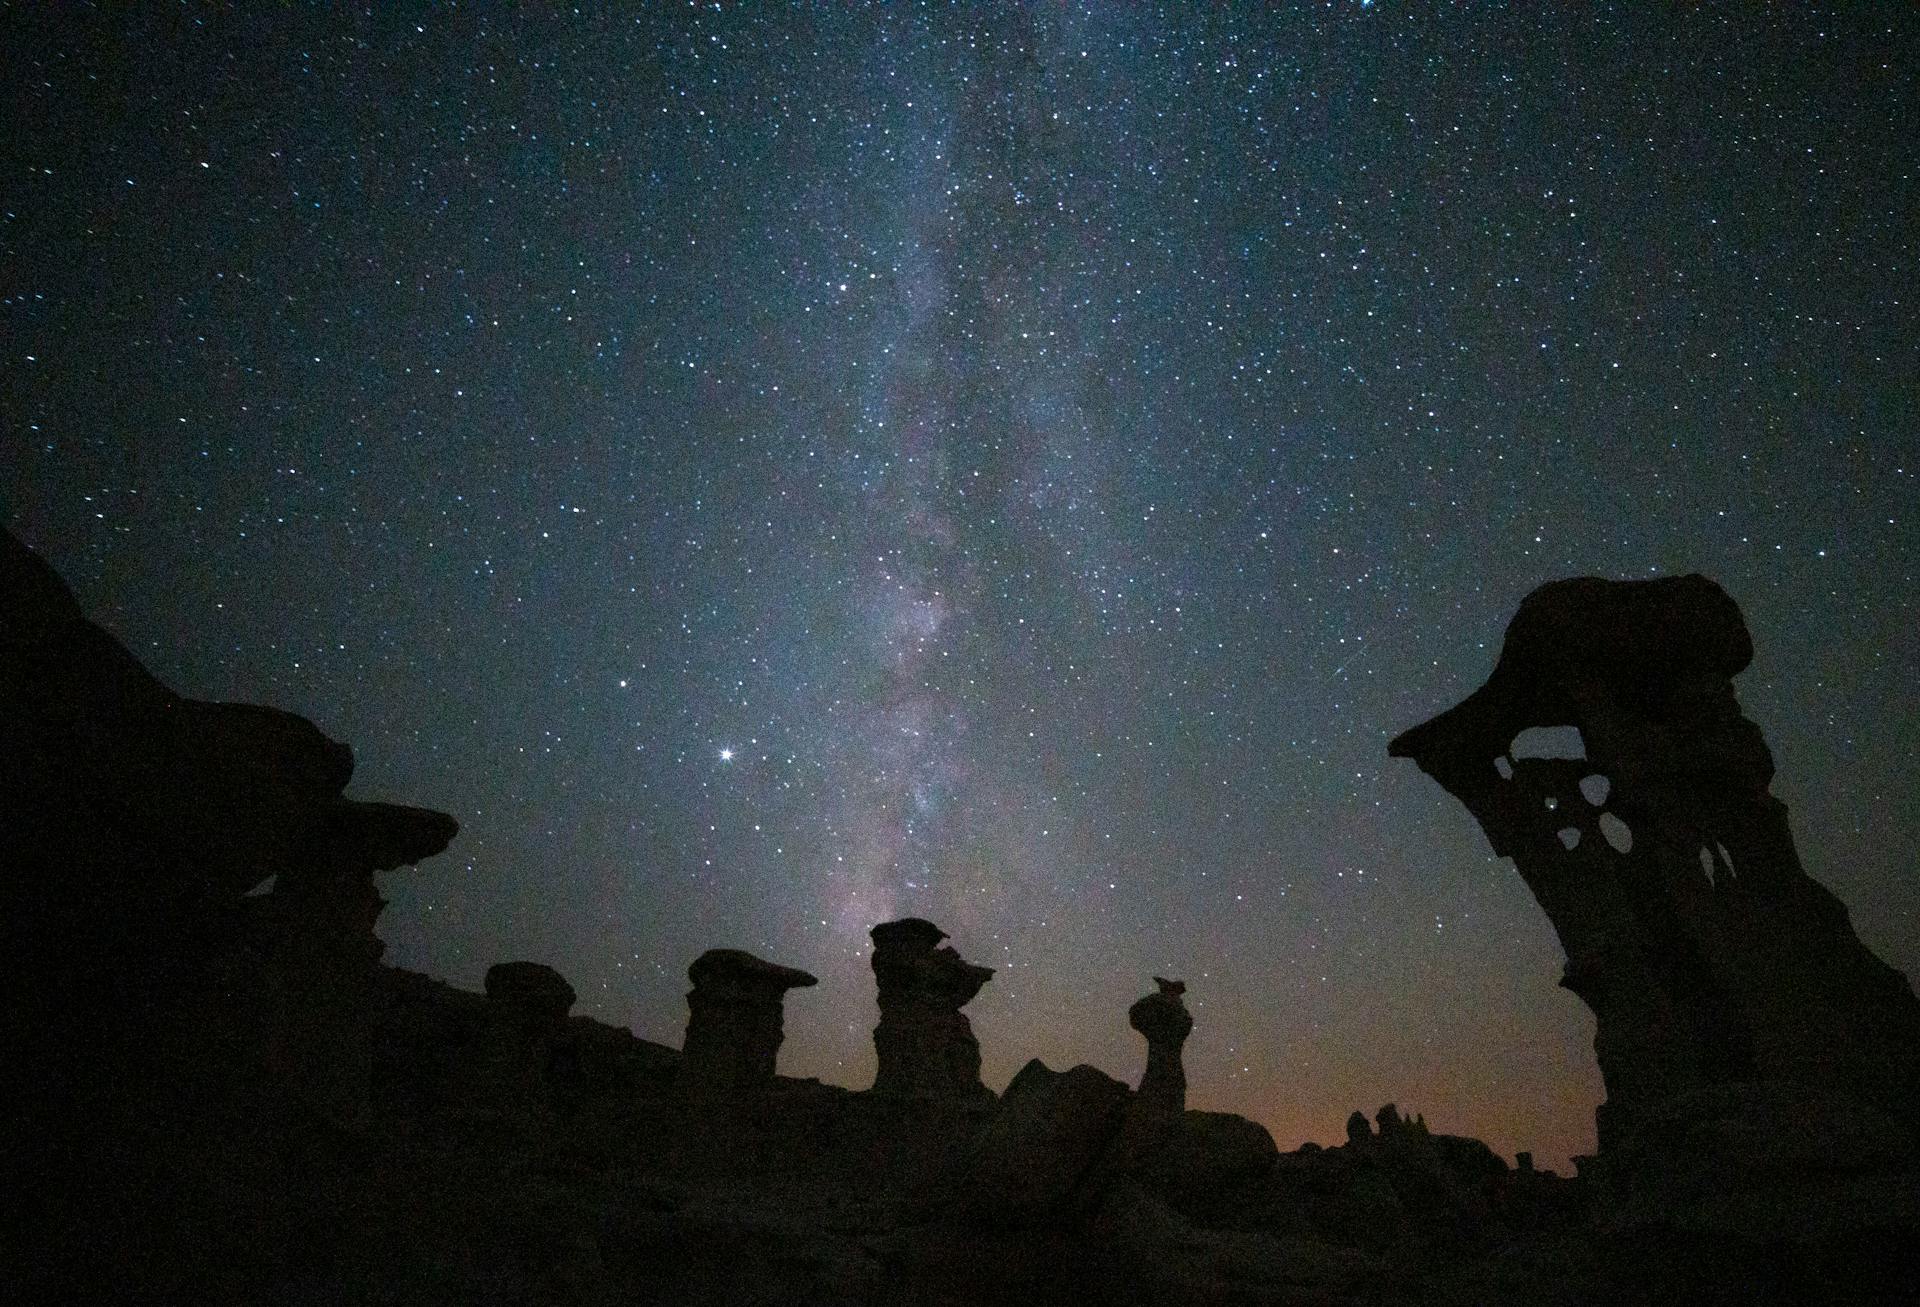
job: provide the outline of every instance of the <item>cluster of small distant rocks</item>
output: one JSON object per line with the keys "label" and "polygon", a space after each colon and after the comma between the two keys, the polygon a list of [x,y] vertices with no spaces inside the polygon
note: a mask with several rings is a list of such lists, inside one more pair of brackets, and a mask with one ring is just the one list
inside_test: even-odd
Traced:
{"label": "cluster of small distant rocks", "polygon": [[[776,1283],[807,1301],[885,1301],[883,1285],[913,1285],[913,1302],[1017,1302],[1050,1291],[1108,1301],[1314,1300],[1391,1282],[1431,1284],[1435,1267],[1470,1265],[1476,1253],[1525,1232],[1571,1226],[1585,1205],[1576,1181],[1504,1163],[1480,1141],[1441,1134],[1385,1105],[1372,1123],[1356,1112],[1344,1147],[1280,1153],[1265,1128],[1234,1114],[1189,1110],[1181,1051],[1194,1026],[1182,981],[1160,978],[1126,1013],[1147,1054],[1136,1088],[1086,1064],[1058,1072],[1033,1059],[998,1096],[981,1083],[979,1045],[963,1009],[993,973],[964,959],[934,922],[908,917],[873,927],[870,961],[877,985],[876,1082],[860,1092],[777,1075],[785,994],[816,977],[736,949],[709,949],[689,966],[688,1024],[678,1052],[569,1014],[575,993],[560,974],[535,962],[500,963],[487,972],[485,1002],[425,978],[395,971],[376,1039],[376,1113],[432,1121],[418,1130],[537,1142],[620,1174],[623,1196],[646,1193],[649,1216],[627,1215],[624,1236],[568,1264],[577,1280],[617,1284],[645,1265],[638,1282],[667,1301],[750,1300]],[[639,1244],[653,1252],[642,1264],[625,1260]]]}

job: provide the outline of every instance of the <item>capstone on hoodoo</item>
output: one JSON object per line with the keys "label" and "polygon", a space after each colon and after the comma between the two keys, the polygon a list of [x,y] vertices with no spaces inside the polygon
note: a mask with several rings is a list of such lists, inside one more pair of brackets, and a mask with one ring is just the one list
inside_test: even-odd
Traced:
{"label": "capstone on hoodoo", "polygon": [[778,1050],[783,1040],[783,1001],[787,989],[816,985],[818,979],[807,972],[773,963],[738,949],[708,949],[688,968],[693,987],[688,995],[689,1015],[680,1074],[683,1087],[693,1094],[729,1094],[773,1084]]}

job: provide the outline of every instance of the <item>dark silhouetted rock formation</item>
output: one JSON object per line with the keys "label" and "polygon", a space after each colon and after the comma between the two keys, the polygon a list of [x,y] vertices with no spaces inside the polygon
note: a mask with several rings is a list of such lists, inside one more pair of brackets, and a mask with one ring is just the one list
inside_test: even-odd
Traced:
{"label": "dark silhouetted rock formation", "polygon": [[818,979],[803,971],[771,963],[738,949],[708,949],[688,968],[693,987],[687,998],[690,1012],[683,1048],[681,1083],[689,1094],[729,1094],[770,1085],[774,1081],[777,1053],[783,1038],[783,1000],[787,989],[816,985]]}
{"label": "dark silhouetted rock formation", "polygon": [[484,991],[492,1008],[500,1013],[503,1020],[532,1031],[552,1033],[562,1028],[577,998],[574,988],[554,969],[543,964],[520,961],[495,964],[488,969],[484,979]]}
{"label": "dark silhouetted rock formation", "polygon": [[1172,1147],[1185,1122],[1186,1079],[1181,1060],[1181,1051],[1194,1023],[1183,1002],[1184,983],[1155,977],[1156,992],[1137,1000],[1128,1010],[1129,1023],[1148,1043],[1147,1064],[1138,1087],[1129,1102],[1120,1139],[1115,1145],[1111,1162],[1118,1170],[1133,1173],[1159,1167],[1159,1157]]}
{"label": "dark silhouetted rock formation", "polygon": [[1181,1058],[1182,1048],[1193,1027],[1193,1020],[1182,999],[1186,988],[1183,982],[1155,977],[1156,992],[1137,1000],[1128,1011],[1129,1025],[1146,1039],[1148,1047],[1147,1064],[1138,1088],[1138,1101],[1175,1114],[1184,1110],[1186,1099],[1186,1079]]}
{"label": "dark silhouetted rock formation", "polygon": [[[1920,1091],[1920,1007],[1904,977],[1879,961],[1855,937],[1842,904],[1803,871],[1782,804],[1768,792],[1774,763],[1758,728],[1742,715],[1731,681],[1752,659],[1751,640],[1736,604],[1710,579],[1688,576],[1621,583],[1587,577],[1544,585],[1522,601],[1489,681],[1457,706],[1392,741],[1392,754],[1413,759],[1470,809],[1498,853],[1510,857],[1556,928],[1568,958],[1563,984],[1588,1003],[1597,1021],[1595,1048],[1609,1097],[1599,1112],[1600,1156],[1614,1172],[1679,1169],[1715,1186],[1760,1169],[1785,1177],[1848,1167],[1869,1155],[1879,1164],[1911,1165]],[[1515,756],[1515,738],[1530,727],[1577,727],[1585,757]]]}
{"label": "dark silhouetted rock formation", "polygon": [[1412,1138],[1425,1138],[1430,1135],[1423,1115],[1418,1115],[1411,1120],[1401,1117],[1396,1104],[1384,1104],[1376,1113],[1375,1122],[1378,1128],[1377,1139],[1384,1141]]}
{"label": "dark silhouetted rock formation", "polygon": [[[1854,943],[1838,906],[1800,873],[1765,781],[1765,752],[1725,685],[1745,655],[1737,614],[1711,586],[1584,591],[1525,609],[1490,689],[1408,741],[1427,767],[1482,807],[1497,847],[1513,851],[1569,946],[1572,982],[1601,1015],[1602,1061],[1614,1096],[1591,1178],[1507,1166],[1483,1143],[1434,1131],[1390,1105],[1350,1119],[1345,1146],[1283,1152],[1255,1121],[1186,1108],[1181,1049],[1194,1023],[1173,980],[1129,1009],[1149,1063],[1137,1091],[1087,1065],[1059,1074],[1030,1061],[998,1100],[979,1083],[980,1049],[961,1010],[993,973],[962,960],[932,923],[912,918],[873,928],[880,1075],[865,1092],[776,1075],[784,992],[813,976],[722,949],[695,960],[684,1051],[572,1013],[575,989],[550,966],[510,961],[487,970],[484,995],[380,964],[374,874],[437,852],[455,832],[443,814],[346,799],[352,755],[303,720],[274,710],[180,700],[89,622],[45,564],[0,533],[0,934],[11,951],[4,1048],[8,1163],[28,1201],[0,1229],[8,1301],[467,1305],[804,1303],[830,1307],[891,1303],[1313,1304],[1915,1301],[1920,1192],[1902,1078],[1912,997]],[[1504,755],[1519,723],[1568,721],[1586,730],[1593,762],[1561,765]],[[1632,855],[1605,854],[1574,788],[1594,769],[1610,779],[1604,810],[1633,825]],[[1711,880],[1683,875],[1690,840],[1711,841]]]}
{"label": "dark silhouetted rock formation", "polygon": [[551,1073],[556,1053],[568,1034],[568,1017],[577,997],[571,985],[553,968],[529,960],[494,964],[485,974],[486,1018],[483,1034],[476,1046],[477,1060],[461,1069],[468,1097],[474,1106],[519,1115],[536,1115],[550,1110],[553,1100]]}
{"label": "dark silhouetted rock formation", "polygon": [[1136,1178],[1183,1213],[1221,1215],[1221,1197],[1262,1181],[1272,1169],[1279,1154],[1271,1134],[1258,1123],[1230,1113],[1188,1110],[1177,1116],[1155,1150],[1134,1167]]}
{"label": "dark silhouetted rock formation", "polygon": [[874,1089],[882,1093],[941,1099],[961,1099],[986,1094],[979,1077],[980,1053],[969,1021],[960,1010],[993,975],[993,969],[965,962],[951,946],[938,947],[947,934],[932,923],[915,917],[875,925],[870,934],[874,944],[871,963],[877,982],[880,1019],[874,1034],[878,1065]]}
{"label": "dark silhouetted rock formation", "polygon": [[[444,813],[345,798],[353,755],[302,718],[267,707],[186,700],[159,683],[107,632],[85,619],[63,581],[12,536],[0,531],[0,922],[12,979],[6,1007],[6,1099],[22,1145],[9,1161],[16,1173],[38,1176],[36,1209],[19,1246],[7,1250],[11,1279],[31,1300],[40,1287],[134,1274],[159,1298],[214,1267],[243,1278],[276,1254],[273,1237],[299,1221],[293,1139],[312,1129],[356,1129],[367,1114],[373,985],[381,946],[372,928],[382,905],[373,877],[443,850],[457,827]],[[111,1247],[119,1259],[109,1270],[94,1248]],[[67,1232],[85,1229],[88,1244],[77,1248]],[[270,877],[271,892],[247,894]]]}
{"label": "dark silhouetted rock formation", "polygon": [[1124,1084],[1086,1064],[1056,1073],[1034,1058],[1015,1076],[975,1143],[963,1180],[964,1199],[975,1218],[994,1225],[1032,1226],[1056,1223],[1086,1210],[1096,1197],[1086,1184],[1120,1127],[1130,1092]]}

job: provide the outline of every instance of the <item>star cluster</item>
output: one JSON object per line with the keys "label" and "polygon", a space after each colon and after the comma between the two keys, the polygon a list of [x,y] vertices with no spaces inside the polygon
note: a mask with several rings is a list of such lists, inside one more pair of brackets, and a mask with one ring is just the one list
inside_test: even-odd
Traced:
{"label": "star cluster", "polygon": [[1030,1056],[1138,1072],[1124,1010],[1157,972],[1189,982],[1193,1101],[1264,1120],[1283,1144],[1337,1138],[1347,1111],[1396,1099],[1440,1127],[1557,1161],[1590,1148],[1599,1077],[1546,920],[1464,814],[1384,743],[1480,683],[1518,598],[1559,575],[1707,572],[1742,602],[1759,650],[1741,693],[1772,741],[1809,869],[1843,896],[1868,944],[1909,973],[1918,969],[1915,577],[1920,346],[1913,19],[1902,10],[1328,6],[1081,5],[689,6],[594,14],[373,6],[371,13],[11,10],[2,18],[12,139],[1,214],[5,511],[134,652],[183,693],[291,707],[357,748],[359,793],[448,808],[464,827],[448,855],[387,881],[389,959],[473,986],[489,962],[526,956],[559,966],[593,1015],[677,1044],[688,961],[707,946],[740,946],[823,977],[788,1003],[784,1070],[859,1086],[872,1075],[866,927],[904,913],[932,917],[996,977],[970,1009],[996,1086]]}

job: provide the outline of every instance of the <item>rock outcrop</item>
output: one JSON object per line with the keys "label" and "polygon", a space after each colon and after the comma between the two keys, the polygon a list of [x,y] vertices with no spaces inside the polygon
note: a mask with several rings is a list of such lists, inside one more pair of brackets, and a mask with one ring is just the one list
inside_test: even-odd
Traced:
{"label": "rock outcrop", "polygon": [[10,1262],[29,1299],[44,1284],[85,1282],[101,1265],[65,1235],[78,1228],[144,1266],[150,1292],[165,1298],[176,1278],[217,1265],[241,1274],[278,1245],[248,1233],[294,1221],[298,1178],[288,1170],[288,1139],[305,1128],[357,1129],[367,1115],[373,983],[382,946],[372,930],[382,904],[373,876],[439,853],[457,830],[445,813],[346,798],[353,754],[302,718],[268,707],[187,700],[160,683],[112,635],[88,620],[54,570],[10,535],[0,531],[0,930],[13,979],[5,1008],[5,1099],[23,1145],[14,1166],[40,1178],[32,1232]]}
{"label": "rock outcrop", "polygon": [[1124,1084],[1085,1064],[1057,1073],[1034,1058],[1016,1075],[975,1142],[962,1183],[963,1200],[973,1218],[987,1224],[1026,1227],[1058,1223],[1090,1207],[1094,1197],[1087,1184],[1120,1126],[1130,1093]]}
{"label": "rock outcrop", "polygon": [[1221,1196],[1243,1191],[1249,1183],[1259,1181],[1271,1171],[1279,1154],[1271,1134],[1258,1123],[1231,1113],[1188,1110],[1173,1119],[1161,1133],[1158,1145],[1135,1165],[1132,1172],[1148,1188],[1186,1213],[1219,1209]]}
{"label": "rock outcrop", "polygon": [[540,1115],[552,1106],[551,1072],[558,1050],[567,1037],[568,1017],[577,997],[573,988],[554,968],[527,960],[493,964],[484,977],[485,1023],[475,1061],[464,1069],[474,1105],[518,1115]]}
{"label": "rock outcrop", "polygon": [[1184,1005],[1185,984],[1180,981],[1154,977],[1156,992],[1137,1000],[1128,1011],[1129,1025],[1144,1037],[1148,1046],[1147,1064],[1137,1090],[1138,1101],[1152,1109],[1177,1114],[1185,1109],[1187,1083],[1182,1061],[1182,1049],[1193,1027],[1193,1018]]}
{"label": "rock outcrop", "polygon": [[980,1048],[962,1008],[992,976],[994,969],[965,962],[951,946],[939,947],[947,934],[928,920],[907,918],[876,925],[870,933],[874,945],[871,963],[877,982],[880,1019],[874,1033],[878,1064],[874,1090],[878,1093],[951,1100],[979,1097],[987,1093],[980,1080]]}
{"label": "rock outcrop", "polygon": [[680,1074],[684,1090],[693,1097],[733,1095],[772,1084],[783,1031],[783,1000],[788,989],[815,985],[818,979],[804,971],[768,962],[738,949],[711,949],[696,959],[687,972],[694,986],[687,996],[690,1014],[686,1030]]}
{"label": "rock outcrop", "polygon": [[[1911,1158],[1920,1097],[1920,1006],[1904,977],[1875,958],[1855,937],[1842,904],[1803,870],[1781,801],[1769,794],[1774,762],[1758,728],[1743,715],[1731,681],[1753,657],[1751,639],[1734,600],[1704,576],[1618,582],[1584,577],[1542,586],[1521,603],[1489,681],[1460,704],[1391,741],[1391,754],[1413,759],[1471,811],[1498,854],[1509,856],[1552,922],[1568,957],[1563,983],[1596,1014],[1595,1048],[1608,1096],[1599,1113],[1600,1157],[1629,1170],[1683,1158],[1695,1172],[1715,1172],[1701,1150],[1751,1164],[1773,1147],[1724,1149],[1712,1139],[1790,1141],[1813,1120],[1879,1122],[1884,1156]],[[1577,727],[1584,757],[1515,756],[1514,739],[1530,727]]]}
{"label": "rock outcrop", "polygon": [[1123,1129],[1109,1160],[1115,1171],[1135,1174],[1154,1164],[1154,1159],[1180,1131],[1185,1111],[1186,1080],[1180,1054],[1194,1022],[1182,999],[1186,985],[1155,976],[1156,992],[1138,1000],[1128,1009],[1129,1024],[1148,1041],[1148,1058],[1140,1083],[1127,1104]]}
{"label": "rock outcrop", "polygon": [[489,968],[484,979],[484,990],[491,1009],[498,1013],[501,1021],[533,1033],[551,1036],[563,1028],[577,997],[572,985],[554,969],[543,964],[526,961],[498,963]]}

